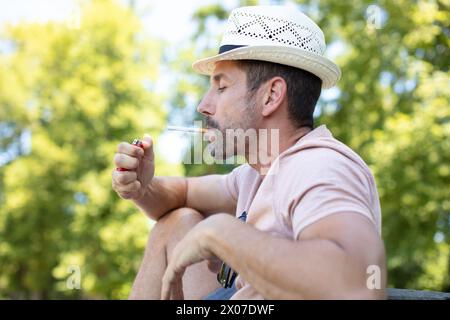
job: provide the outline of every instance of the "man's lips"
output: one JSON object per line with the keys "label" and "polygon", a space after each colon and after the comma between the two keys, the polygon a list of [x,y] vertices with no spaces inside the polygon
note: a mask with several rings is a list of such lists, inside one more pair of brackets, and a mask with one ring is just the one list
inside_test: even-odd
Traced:
{"label": "man's lips", "polygon": [[206,129],[205,135],[206,139],[210,142],[214,142],[216,138],[216,131],[217,129],[207,126]]}

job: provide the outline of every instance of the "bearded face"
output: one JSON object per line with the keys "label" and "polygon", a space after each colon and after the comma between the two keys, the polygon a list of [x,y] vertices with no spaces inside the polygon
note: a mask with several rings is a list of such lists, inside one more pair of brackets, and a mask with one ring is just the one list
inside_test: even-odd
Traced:
{"label": "bearded face", "polygon": [[250,148],[257,145],[256,140],[257,142],[256,128],[257,122],[256,105],[253,99],[246,97],[244,103],[246,104],[239,110],[240,114],[234,114],[228,117],[224,116],[220,121],[216,120],[209,116],[205,117],[205,124],[208,129],[203,139],[210,142],[207,147],[212,157],[219,160],[223,160],[233,156],[241,155],[246,156]]}

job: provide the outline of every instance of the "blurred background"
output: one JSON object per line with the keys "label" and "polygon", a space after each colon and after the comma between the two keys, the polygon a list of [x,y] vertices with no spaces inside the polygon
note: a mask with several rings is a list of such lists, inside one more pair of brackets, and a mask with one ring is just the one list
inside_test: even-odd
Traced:
{"label": "blurred background", "polygon": [[388,257],[389,287],[450,291],[450,99],[449,0],[344,1],[336,0],[285,1],[147,0],[0,0],[0,299],[127,299],[152,223],[129,202],[121,199],[110,188],[116,144],[150,133],[154,137],[157,157],[156,175],[189,176],[230,171],[232,166],[182,164],[191,147],[189,136],[165,132],[166,124],[189,125],[199,118],[194,110],[208,86],[208,78],[194,74],[191,69],[192,61],[217,51],[223,24],[231,9],[241,5],[264,4],[284,4],[299,8],[309,15],[324,31],[328,47],[327,55],[341,67],[343,76],[336,88],[323,91],[315,115],[316,125],[327,124],[336,137],[358,152],[371,168],[378,184],[383,216],[383,235]]}

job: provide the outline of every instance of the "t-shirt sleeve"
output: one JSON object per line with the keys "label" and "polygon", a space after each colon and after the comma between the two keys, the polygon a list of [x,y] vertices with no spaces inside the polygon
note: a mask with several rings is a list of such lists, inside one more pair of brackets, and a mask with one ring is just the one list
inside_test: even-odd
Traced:
{"label": "t-shirt sleeve", "polygon": [[[363,215],[376,225],[375,213],[373,212],[372,199],[368,185],[366,172],[341,155],[331,152],[321,153],[304,153],[304,158],[295,165],[298,170],[284,170],[278,180],[284,182],[286,192],[279,197],[277,202],[285,221],[292,229],[295,240],[305,228],[321,219],[333,214],[344,213],[355,213]],[[290,169],[288,164],[285,169]]]}
{"label": "t-shirt sleeve", "polygon": [[223,188],[228,195],[235,201],[237,201],[239,192],[240,181],[241,177],[241,173],[244,168],[245,164],[244,164],[235,168],[230,172],[229,173],[222,176],[222,178]]}

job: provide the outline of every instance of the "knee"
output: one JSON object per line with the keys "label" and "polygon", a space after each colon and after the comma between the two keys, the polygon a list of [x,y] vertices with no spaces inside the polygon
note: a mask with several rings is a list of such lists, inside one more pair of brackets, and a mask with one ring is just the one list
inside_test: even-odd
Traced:
{"label": "knee", "polygon": [[162,228],[166,230],[166,231],[171,230],[178,232],[185,230],[191,229],[196,224],[203,220],[203,217],[201,213],[191,208],[184,207],[173,210],[167,213],[158,220],[154,228]]}

